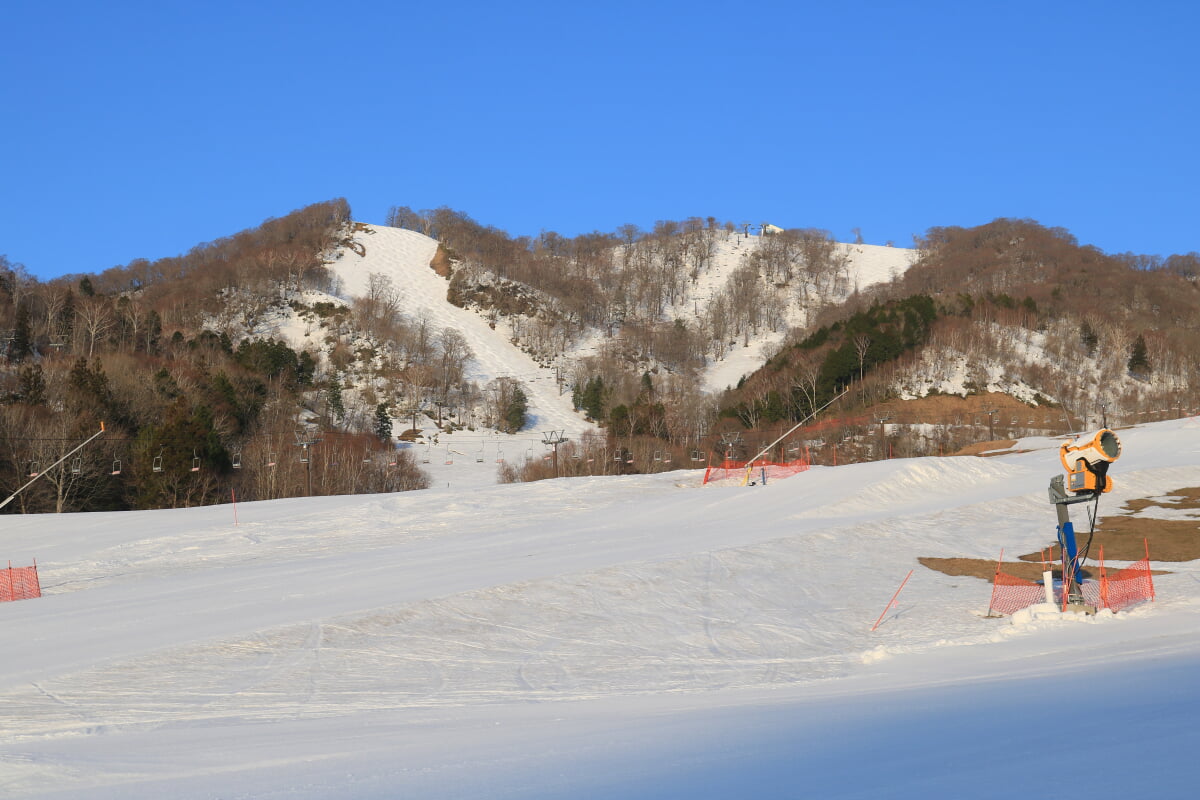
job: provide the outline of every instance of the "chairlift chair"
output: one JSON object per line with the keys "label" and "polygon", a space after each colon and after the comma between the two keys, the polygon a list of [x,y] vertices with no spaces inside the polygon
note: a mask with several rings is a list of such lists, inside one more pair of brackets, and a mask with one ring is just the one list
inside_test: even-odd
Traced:
{"label": "chairlift chair", "polygon": [[501,464],[505,462],[503,450],[502,446],[497,445],[497,452],[496,463]]}
{"label": "chairlift chair", "polygon": [[194,450],[194,456],[192,461],[192,465],[190,471],[194,473],[200,471],[200,463],[201,461],[199,457]]}
{"label": "chairlift chair", "polygon": [[304,446],[301,451],[300,458],[300,463],[309,463],[309,454],[308,447]]}
{"label": "chairlift chair", "polygon": [[660,462],[662,459],[662,454],[660,450],[654,451],[653,460],[656,462]]}
{"label": "chairlift chair", "polygon": [[277,460],[277,454],[274,452],[269,452],[266,466],[271,467],[275,467]]}
{"label": "chairlift chair", "polygon": [[163,461],[162,450],[160,447],[160,454],[154,457],[152,463],[152,471],[156,473],[161,473],[163,470]]}
{"label": "chairlift chair", "polygon": [[71,471],[72,474],[75,475],[81,474],[82,470],[82,458],[78,456],[72,460]]}
{"label": "chairlift chair", "polygon": [[428,443],[422,456],[421,462],[425,464],[429,464],[431,459],[431,449]]}
{"label": "chairlift chair", "polygon": [[29,462],[28,477],[36,477],[40,474],[39,469],[39,463],[36,461]]}
{"label": "chairlift chair", "polygon": [[240,452],[232,454],[232,469],[240,469],[242,466],[242,457]]}
{"label": "chairlift chair", "polygon": [[115,459],[113,462],[112,470],[110,474],[113,476],[120,475],[121,473],[121,462],[119,459]]}
{"label": "chairlift chair", "polygon": [[449,445],[448,444],[446,450],[445,465],[453,465],[453,460]]}

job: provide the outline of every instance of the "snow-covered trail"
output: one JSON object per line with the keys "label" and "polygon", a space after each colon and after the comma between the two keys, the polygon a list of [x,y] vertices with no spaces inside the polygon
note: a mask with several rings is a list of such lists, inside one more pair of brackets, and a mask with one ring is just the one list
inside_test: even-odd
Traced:
{"label": "snow-covered trail", "polygon": [[438,275],[430,266],[437,249],[437,241],[415,231],[381,226],[362,225],[352,238],[366,253],[362,256],[348,248],[341,248],[339,257],[329,267],[340,279],[344,292],[351,296],[366,296],[370,274],[375,273],[387,276],[405,300],[405,312],[414,319],[426,318],[437,328],[450,328],[463,334],[475,357],[467,373],[468,379],[484,384],[495,378],[505,376],[520,380],[527,389],[530,403],[528,428],[537,431],[549,429],[565,430],[573,437],[589,427],[573,409],[569,393],[560,395],[553,371],[541,367],[478,314],[452,305],[446,299],[448,281]]}
{"label": "snow-covered trail", "polygon": [[[805,324],[808,316],[798,308],[793,308],[787,319],[787,323],[778,330],[760,329],[748,342],[736,341],[732,343],[724,358],[709,365],[703,374],[703,385],[707,391],[715,393],[736,385],[739,379],[761,367],[785,338],[791,326]],[[706,311],[714,298],[726,285],[734,271],[743,264],[745,257],[761,246],[764,240],[761,236],[746,237],[736,234],[727,234],[718,239],[710,268],[699,275],[696,283],[688,285],[685,295],[673,312],[682,319],[689,319]],[[917,250],[861,244],[837,243],[834,247],[834,257],[844,260],[848,285],[854,289],[863,290],[902,275],[917,260]]]}
{"label": "snow-covered trail", "polygon": [[[987,583],[919,570],[876,633],[869,628],[908,569],[923,555],[985,557],[1038,550],[1053,536],[1054,515],[1045,498],[1045,482],[1059,469],[1052,440],[1025,440],[1026,452],[987,458],[914,459],[820,469],[759,487],[700,487],[698,472],[549,481],[534,484],[245,504],[236,528],[228,506],[172,511],[4,518],[4,554],[19,564],[38,557],[45,597],[0,605],[0,620],[10,644],[0,668],[0,796],[110,789],[90,796],[150,797],[168,785],[170,796],[271,796],[272,786],[289,786],[283,797],[383,797],[390,786],[423,796],[505,796],[464,775],[489,775],[513,796],[556,796],[533,788],[539,769],[553,763],[602,787],[613,762],[631,763],[650,781],[657,759],[641,758],[631,742],[678,760],[670,769],[704,773],[703,754],[728,745],[689,726],[726,725],[739,731],[734,764],[753,765],[757,725],[810,741],[820,726],[790,721],[780,707],[863,734],[876,718],[896,735],[904,715],[921,714],[922,689],[1021,679],[1038,686],[1069,668],[1096,670],[1106,661],[1195,655],[1200,619],[1200,568],[1182,563],[1158,580],[1159,603],[1115,616],[986,620]],[[1112,504],[1200,484],[1200,424],[1186,420],[1128,431]],[[837,717],[846,697],[886,697],[896,718],[861,702],[847,719]],[[668,746],[620,732],[638,725],[685,741]],[[1003,704],[962,688],[964,699],[997,714]],[[349,773],[369,782],[338,793],[325,790]],[[1010,710],[997,729],[1018,731],[1018,715]],[[772,769],[796,775],[782,750]]]}

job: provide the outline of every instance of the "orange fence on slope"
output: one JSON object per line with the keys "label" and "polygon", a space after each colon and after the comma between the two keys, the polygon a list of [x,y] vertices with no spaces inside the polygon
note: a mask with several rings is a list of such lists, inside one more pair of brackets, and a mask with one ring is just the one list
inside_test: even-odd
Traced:
{"label": "orange fence on slope", "polygon": [[13,568],[10,561],[8,568],[0,574],[0,602],[37,598],[41,596],[40,585],[35,561],[34,566]]}
{"label": "orange fence on slope", "polygon": [[710,466],[706,469],[703,484],[725,481],[767,482],[776,479],[786,478],[809,469],[810,465],[808,459],[802,458],[788,462],[778,462],[759,459],[753,462],[726,460],[720,464]]}
{"label": "orange fence on slope", "polygon": [[[1099,581],[1087,580],[1082,583],[1080,590],[1086,604],[1116,612],[1147,600],[1153,601],[1155,597],[1147,542],[1146,557],[1108,576],[1102,546],[1099,557]],[[1043,584],[1014,576],[1002,571],[1003,552],[997,565],[988,613],[1008,615],[1038,603],[1045,602],[1046,596]],[[1065,608],[1066,600],[1059,585],[1055,585],[1054,592],[1055,602]]]}
{"label": "orange fence on slope", "polygon": [[1148,599],[1153,600],[1155,596],[1147,544],[1147,553],[1146,557],[1118,571],[1111,577],[1107,577],[1103,564],[1103,550],[1101,547],[1101,600],[1104,607],[1117,611]]}

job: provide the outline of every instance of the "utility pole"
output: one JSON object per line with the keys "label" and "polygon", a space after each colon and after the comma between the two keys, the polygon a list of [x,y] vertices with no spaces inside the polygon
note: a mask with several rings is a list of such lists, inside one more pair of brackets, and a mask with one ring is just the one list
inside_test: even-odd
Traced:
{"label": "utility pole", "polygon": [[721,440],[723,456],[726,462],[732,461],[736,445],[741,441],[741,434],[737,432],[726,432],[721,434]]}
{"label": "utility pole", "polygon": [[306,426],[296,430],[295,434],[296,440],[295,445],[301,448],[301,461],[305,464],[306,470],[306,495],[311,497],[311,464],[312,460],[311,447],[321,441],[320,438],[314,438],[312,435],[312,429]]}
{"label": "utility pole", "polygon": [[553,460],[555,477],[559,477],[558,460],[558,446],[568,441],[563,435],[565,431],[559,430],[557,431],[549,431],[543,432],[543,444],[553,446]]}
{"label": "utility pole", "polygon": [[992,409],[987,412],[989,416],[989,441],[994,440],[994,415],[998,413],[998,409]]}
{"label": "utility pole", "polygon": [[880,459],[882,460],[886,458],[886,444],[885,423],[891,419],[891,415],[886,415],[888,416],[876,417],[876,421],[879,426],[880,444]]}

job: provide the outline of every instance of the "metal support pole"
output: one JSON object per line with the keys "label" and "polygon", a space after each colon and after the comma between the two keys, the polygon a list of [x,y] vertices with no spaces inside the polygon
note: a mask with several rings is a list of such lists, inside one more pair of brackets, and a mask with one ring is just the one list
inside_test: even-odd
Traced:
{"label": "metal support pole", "polygon": [[762,450],[747,462],[748,468],[758,459],[769,452],[777,444],[782,441],[793,432],[806,424],[818,414],[825,409],[844,396],[848,391],[848,387],[826,403],[820,408],[810,414]]}
{"label": "metal support pole", "polygon": [[1090,501],[1097,495],[1089,493],[1068,497],[1064,489],[1064,478],[1060,475],[1051,479],[1049,489],[1050,501],[1055,505],[1057,518],[1057,536],[1063,558],[1063,590],[1066,603],[1082,603],[1082,566],[1079,562],[1077,544],[1073,524],[1070,520],[1067,506],[1071,504]]}
{"label": "metal support pole", "polygon": [[1063,582],[1064,592],[1068,597],[1070,602],[1082,602],[1081,586],[1082,582],[1082,566],[1078,560],[1077,544],[1073,524],[1070,520],[1066,504],[1057,504],[1058,528],[1057,533],[1061,551],[1064,555],[1064,569]]}

